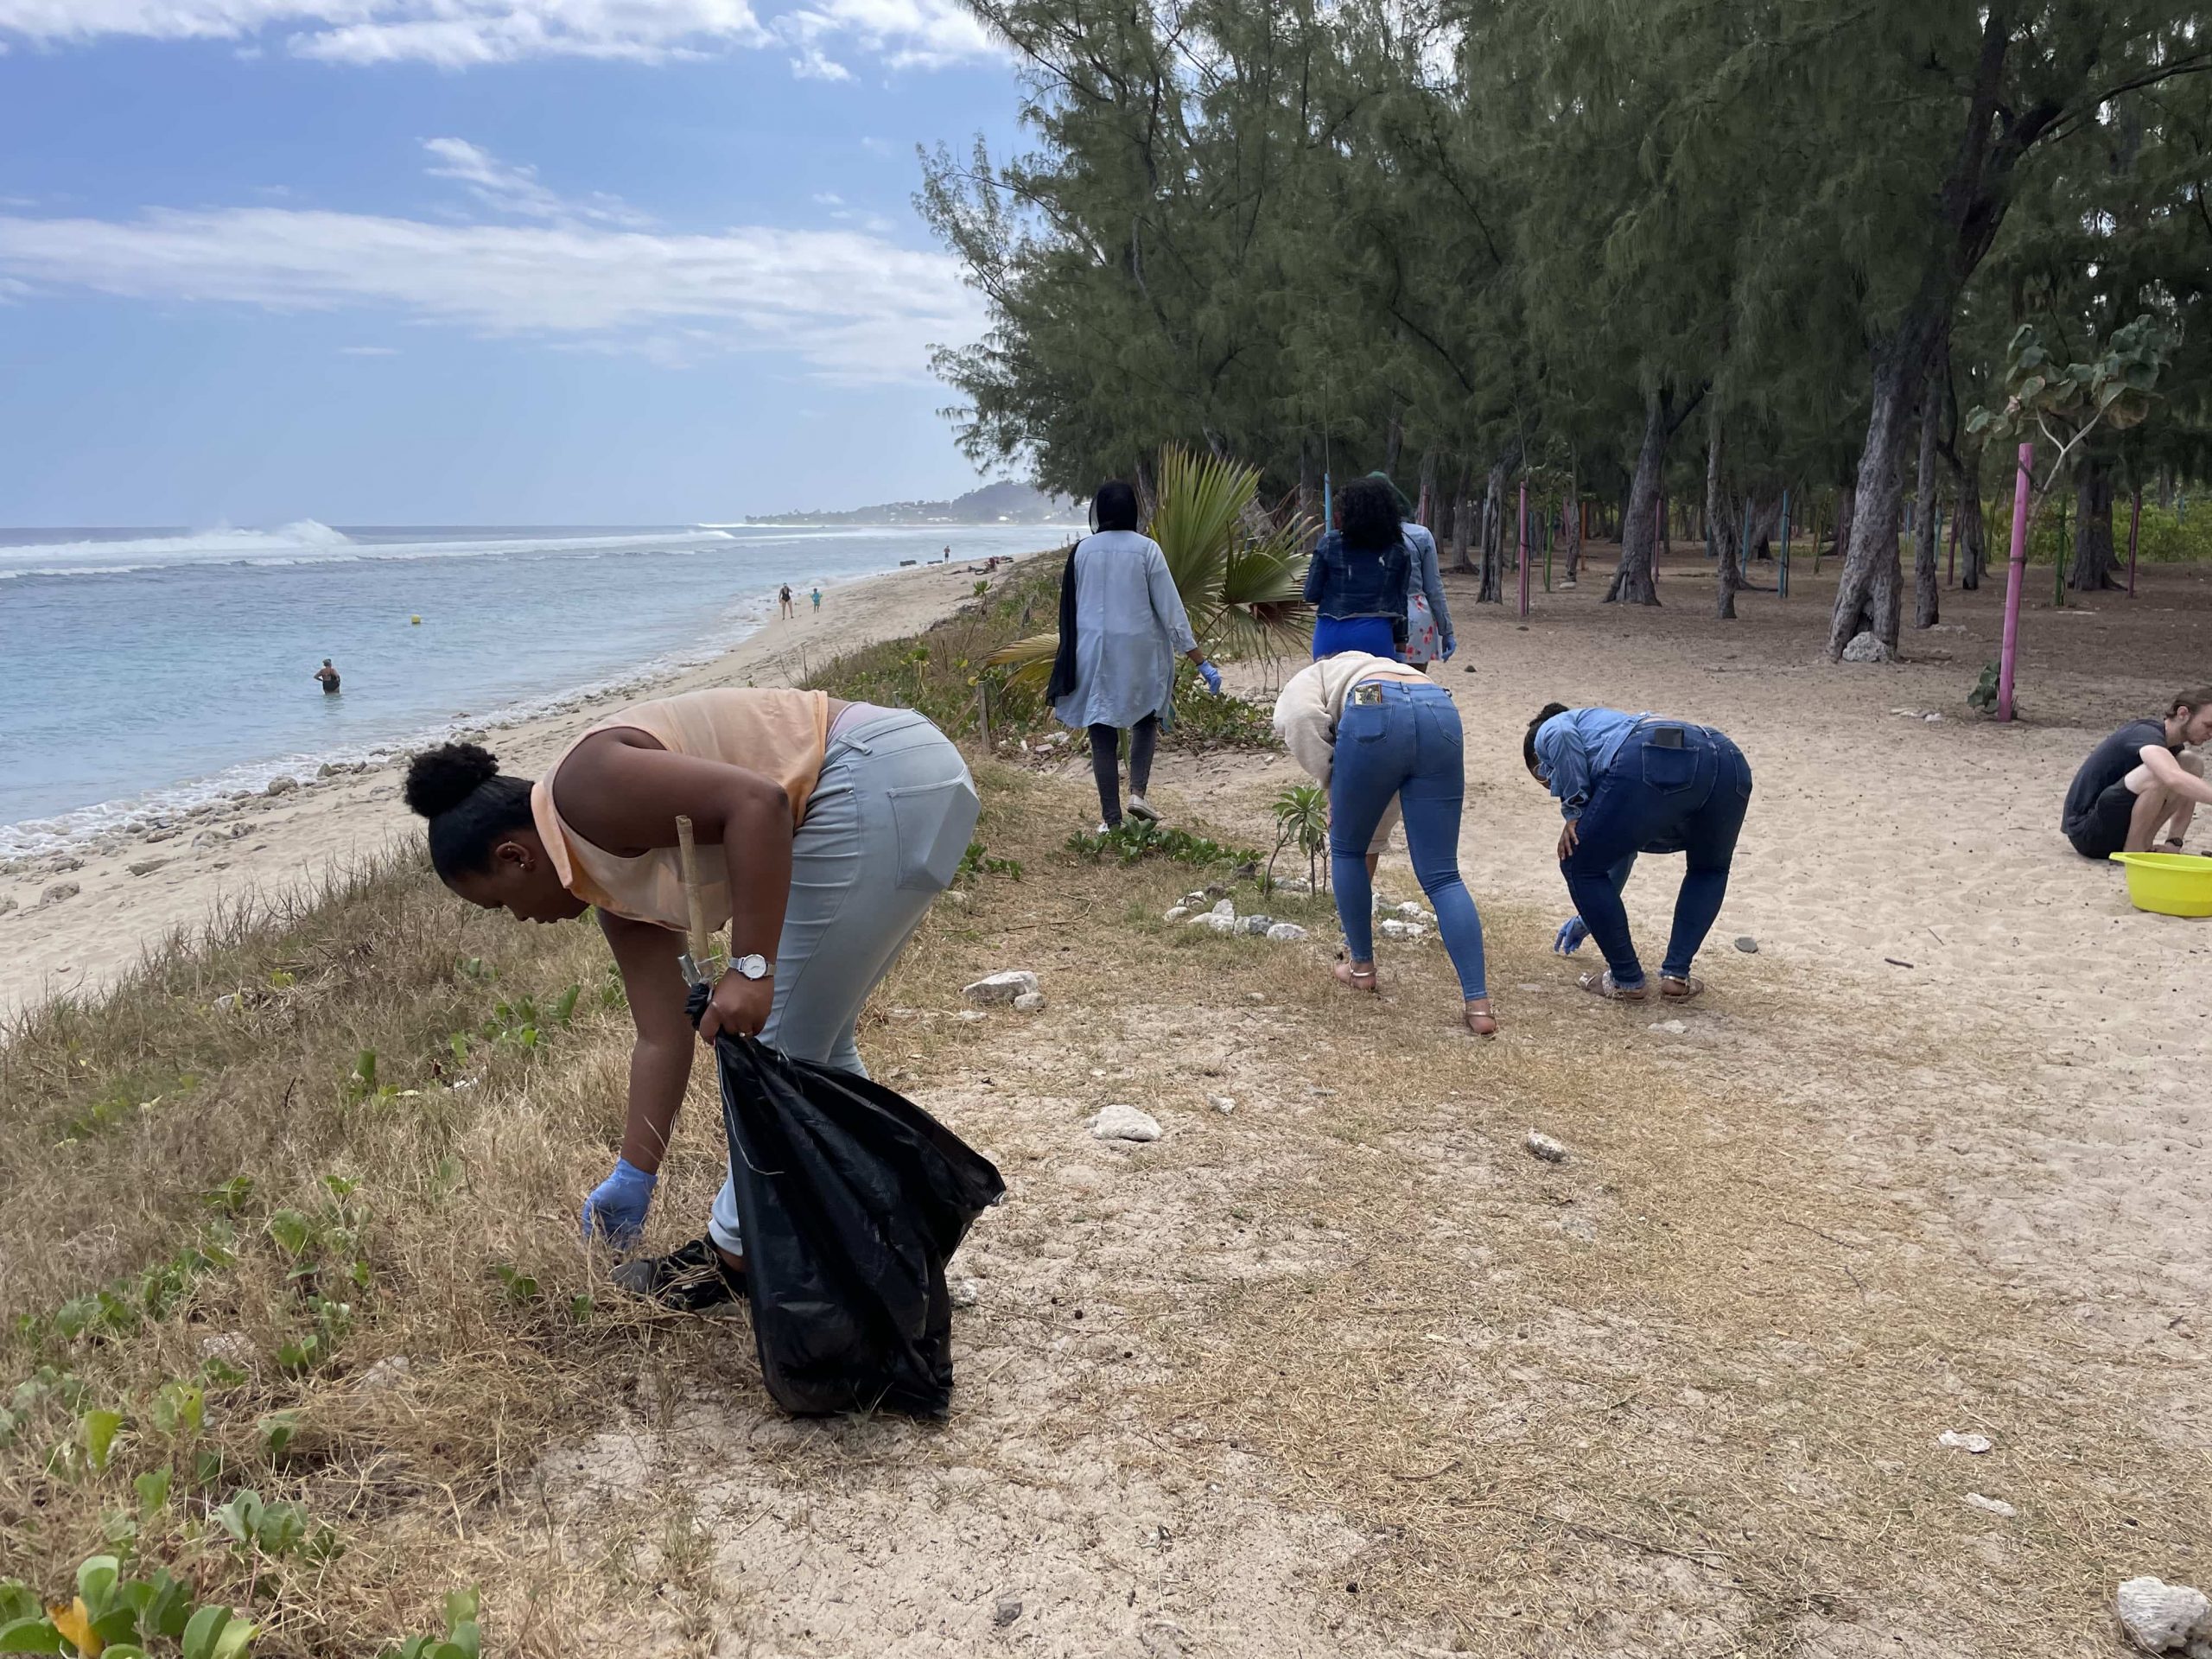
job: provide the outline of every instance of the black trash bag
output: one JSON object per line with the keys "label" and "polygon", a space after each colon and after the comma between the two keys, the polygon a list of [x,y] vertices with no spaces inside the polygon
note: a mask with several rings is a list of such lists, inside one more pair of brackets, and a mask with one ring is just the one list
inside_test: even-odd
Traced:
{"label": "black trash bag", "polygon": [[953,1380],[945,1267],[977,1215],[1005,1195],[999,1170],[912,1102],[865,1077],[791,1058],[753,1039],[722,1036],[715,1047],[734,1195],[742,1231],[752,1322],[766,1388],[779,1405],[797,1415],[883,1409],[932,1417],[948,1410]]}

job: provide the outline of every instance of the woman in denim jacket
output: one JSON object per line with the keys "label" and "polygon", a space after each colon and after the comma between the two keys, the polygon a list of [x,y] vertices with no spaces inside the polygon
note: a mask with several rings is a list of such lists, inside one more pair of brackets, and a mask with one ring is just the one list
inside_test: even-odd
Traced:
{"label": "woman in denim jacket", "polygon": [[1321,537],[1311,560],[1303,597],[1317,609],[1312,652],[1316,660],[1344,652],[1358,651],[1385,658],[1395,658],[1408,634],[1408,595],[1412,573],[1412,557],[1402,532],[1401,514],[1395,494],[1388,481],[1365,477],[1346,485],[1338,499],[1338,528]]}

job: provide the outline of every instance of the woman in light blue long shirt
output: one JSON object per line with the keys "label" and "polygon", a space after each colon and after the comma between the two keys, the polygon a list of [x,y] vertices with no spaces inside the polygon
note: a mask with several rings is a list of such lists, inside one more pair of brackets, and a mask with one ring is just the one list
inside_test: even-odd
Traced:
{"label": "woman in light blue long shirt", "polygon": [[1159,817],[1145,798],[1160,725],[1171,713],[1176,655],[1195,663],[1211,691],[1220,692],[1220,675],[1198,648],[1162,549],[1136,530],[1140,512],[1133,487],[1116,480],[1100,487],[1093,504],[1097,531],[1072,550],[1063,580],[1058,652],[1047,694],[1062,724],[1088,733],[1104,831],[1123,822],[1119,788],[1120,734],[1129,731],[1129,811],[1147,822]]}

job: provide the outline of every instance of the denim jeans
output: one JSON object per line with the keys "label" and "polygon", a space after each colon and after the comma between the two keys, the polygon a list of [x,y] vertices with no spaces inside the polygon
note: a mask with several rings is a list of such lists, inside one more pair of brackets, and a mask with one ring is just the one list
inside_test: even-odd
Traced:
{"label": "denim jeans", "polygon": [[[1088,728],[1095,784],[1100,802],[1102,819],[1109,829],[1121,825],[1123,817],[1119,790],[1120,730],[1109,725],[1094,724]],[[1159,716],[1149,714],[1130,729],[1128,773],[1131,795],[1141,797],[1147,792],[1160,730]]]}
{"label": "denim jeans", "polygon": [[1662,973],[1669,978],[1685,978],[1722,906],[1733,853],[1751,792],[1751,772],[1732,741],[1713,728],[1655,720],[1631,734],[1595,787],[1578,823],[1577,848],[1561,866],[1573,901],[1618,986],[1630,989],[1644,983],[1644,972],[1632,943],[1620,892],[1637,854],[1683,852],[1688,859]]}
{"label": "denim jeans", "polygon": [[[1466,1000],[1487,996],[1482,931],[1478,910],[1459,873],[1457,852],[1464,793],[1463,735],[1457,707],[1440,685],[1369,680],[1349,691],[1338,724],[1330,792],[1332,870],[1338,912],[1351,957],[1360,963],[1373,959],[1371,887],[1364,861],[1370,841],[1392,797],[1400,799],[1414,870],[1437,916],[1439,928]],[[1379,695],[1379,702],[1356,700]]]}
{"label": "denim jeans", "polygon": [[[866,1076],[855,1041],[857,1022],[868,995],[887,973],[938,893],[950,885],[970,842],[979,804],[966,766],[957,747],[923,715],[909,711],[887,711],[871,719],[855,719],[830,737],[823,769],[792,845],[792,879],[777,953],[774,1001],[760,1040],[788,1054]],[[735,1255],[742,1250],[734,1192],[726,1181],[713,1206],[709,1232],[715,1243]]]}

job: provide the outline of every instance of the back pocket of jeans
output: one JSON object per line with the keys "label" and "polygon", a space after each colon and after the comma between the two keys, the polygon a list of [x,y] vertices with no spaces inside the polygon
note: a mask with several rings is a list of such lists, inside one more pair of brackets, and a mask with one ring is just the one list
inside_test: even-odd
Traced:
{"label": "back pocket of jeans", "polygon": [[1665,747],[1647,738],[1641,746],[1643,781],[1649,786],[1663,793],[1675,793],[1688,789],[1695,780],[1699,751],[1687,747]]}
{"label": "back pocket of jeans", "polygon": [[950,886],[967,851],[978,816],[978,800],[969,781],[956,779],[944,783],[887,791],[898,843],[898,886],[901,890],[940,891]]}

